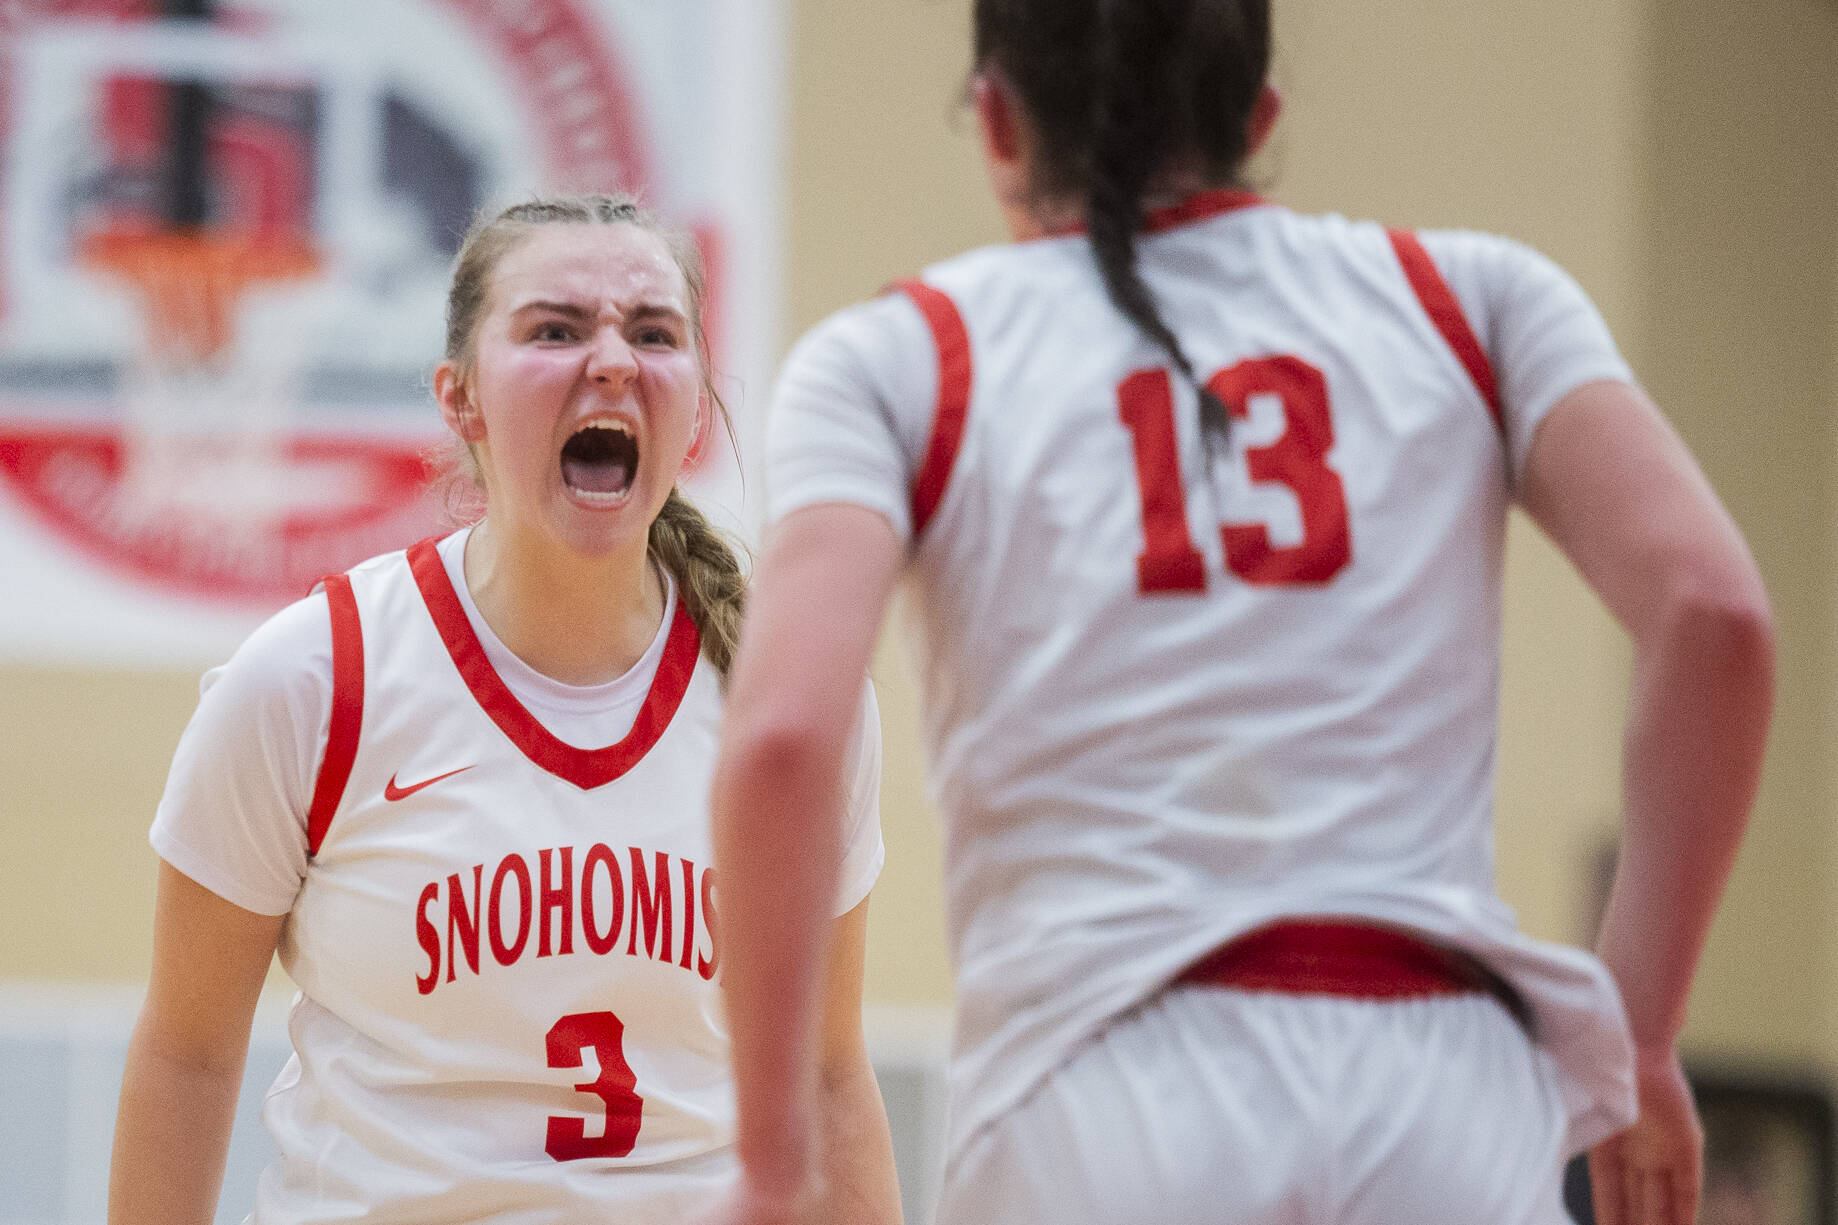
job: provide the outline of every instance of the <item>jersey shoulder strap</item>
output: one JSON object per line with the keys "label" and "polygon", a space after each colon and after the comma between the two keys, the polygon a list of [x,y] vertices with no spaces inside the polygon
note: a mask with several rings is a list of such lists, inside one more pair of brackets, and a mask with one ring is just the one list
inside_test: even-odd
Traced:
{"label": "jersey shoulder strap", "polygon": [[936,510],[946,490],[963,439],[971,395],[973,368],[969,334],[960,311],[946,293],[919,280],[896,282],[890,289],[905,294],[919,309],[933,337],[938,364],[937,396],[928,444],[911,492],[912,539],[917,541]]}
{"label": "jersey shoulder strap", "polygon": [[323,583],[330,611],[333,665],[333,699],[327,739],[308,813],[307,848],[309,856],[317,855],[343,794],[356,755],[363,716],[365,672],[361,622],[349,576],[340,574],[326,577]]}
{"label": "jersey shoulder strap", "polygon": [[1457,299],[1417,234],[1408,230],[1390,229],[1387,234],[1408,281],[1431,321],[1466,371],[1501,432],[1505,430],[1503,411],[1493,366]]}

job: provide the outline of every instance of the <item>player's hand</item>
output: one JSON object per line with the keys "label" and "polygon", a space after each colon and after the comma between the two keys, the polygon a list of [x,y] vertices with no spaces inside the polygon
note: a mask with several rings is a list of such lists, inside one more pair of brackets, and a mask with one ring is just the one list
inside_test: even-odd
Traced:
{"label": "player's hand", "polygon": [[751,1178],[744,1168],[720,1204],[709,1214],[698,1219],[695,1225],[818,1225],[815,1208],[818,1198],[815,1186],[808,1186],[800,1192],[792,1193],[767,1189]]}
{"label": "player's hand", "polygon": [[1595,1215],[1598,1225],[1692,1225],[1696,1223],[1702,1176],[1703,1133],[1691,1094],[1675,1049],[1638,1052],[1636,1068],[1639,1117],[1632,1126],[1595,1147],[1588,1156]]}

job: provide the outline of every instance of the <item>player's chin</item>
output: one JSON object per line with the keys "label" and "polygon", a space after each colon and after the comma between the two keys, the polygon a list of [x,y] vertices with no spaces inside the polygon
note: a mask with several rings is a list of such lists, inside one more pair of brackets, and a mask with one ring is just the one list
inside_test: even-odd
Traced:
{"label": "player's chin", "polygon": [[656,512],[642,482],[636,482],[617,492],[572,489],[565,485],[558,492],[557,533],[573,552],[585,559],[599,559],[645,545]]}

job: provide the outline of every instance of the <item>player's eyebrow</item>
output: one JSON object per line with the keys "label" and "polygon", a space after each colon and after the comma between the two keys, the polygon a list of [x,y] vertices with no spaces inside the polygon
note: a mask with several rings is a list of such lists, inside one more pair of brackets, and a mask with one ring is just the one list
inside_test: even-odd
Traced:
{"label": "player's eyebrow", "polygon": [[585,319],[596,312],[581,303],[544,299],[534,299],[517,304],[510,313],[516,315],[535,313],[554,314],[576,319]]}
{"label": "player's eyebrow", "polygon": [[675,306],[659,303],[641,303],[626,315],[627,321],[639,321],[662,320],[668,322],[685,322],[687,317],[683,311]]}
{"label": "player's eyebrow", "polygon": [[[597,309],[581,302],[537,298],[517,304],[511,311],[512,317],[533,313],[554,315],[580,322],[591,321],[598,313]],[[627,322],[660,319],[673,322],[684,322],[687,317],[679,307],[659,302],[641,302],[624,316]]]}

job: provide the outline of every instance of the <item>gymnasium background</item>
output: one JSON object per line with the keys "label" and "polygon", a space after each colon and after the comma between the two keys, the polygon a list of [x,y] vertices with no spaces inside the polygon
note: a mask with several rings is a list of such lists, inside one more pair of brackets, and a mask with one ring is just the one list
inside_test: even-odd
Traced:
{"label": "gymnasium background", "polygon": [[[1713,1109],[1712,1222],[1831,1222],[1831,1112],[1824,1096],[1838,1067],[1838,297],[1838,5],[1831,0],[1276,0],[1284,120],[1258,174],[1278,202],[1409,225],[1487,228],[1527,241],[1561,262],[1592,292],[1638,372],[1696,452],[1757,552],[1781,621],[1781,697],[1762,801],[1698,981],[1685,1045]],[[67,538],[79,578],[19,544],[54,517],[22,481],[52,442],[115,473],[130,442],[19,414],[19,399],[74,394],[109,360],[159,371],[131,346],[97,357],[76,314],[46,344],[63,366],[0,357],[0,793],[0,1225],[100,1221],[113,1080],[148,960],[154,860],[144,837],[172,748],[195,700],[198,671],[272,590],[240,591],[241,608],[213,621],[175,583],[250,583],[246,566],[153,575],[170,557],[131,556],[120,589],[89,581],[98,528],[78,522]],[[535,9],[603,10],[618,31],[611,77],[550,75],[617,107],[616,71],[645,103],[666,205],[725,261],[726,367],[738,377],[745,437],[773,364],[797,334],[829,311],[951,252],[1000,237],[960,98],[967,68],[969,0],[405,1],[364,11],[443,11],[513,63],[516,22]],[[1534,934],[1584,942],[1613,844],[1627,649],[1621,636],[1551,550],[1520,522],[1512,534],[1498,840],[1502,889]],[[908,1205],[923,1211],[937,1109],[935,1068],[951,986],[941,933],[937,836],[920,777],[912,686],[893,643],[876,661],[888,747],[883,807],[889,862],[871,907],[870,1020],[903,1144]],[[371,525],[402,513],[391,462],[434,417],[411,372],[354,361],[329,403],[382,405],[362,449]],[[44,171],[21,152],[22,90],[54,110],[68,102],[55,84],[30,84],[16,59],[5,61],[8,129],[0,227],[17,230],[18,186]],[[430,145],[495,190],[525,173],[500,114],[465,98],[486,136]],[[3,327],[54,325],[68,282],[19,298],[20,239],[8,233]],[[161,10],[160,0],[117,5],[0,2],[0,39],[71,9]],[[403,330],[402,353],[429,342],[409,296],[350,317]],[[332,462],[277,425],[257,458]],[[132,337],[136,302],[172,289],[117,289],[106,326]],[[531,106],[537,81],[510,65],[479,85]],[[273,3],[223,4],[213,16],[255,36]],[[407,295],[426,268],[370,252]],[[147,53],[137,34],[107,52],[130,66]],[[731,473],[703,477],[715,497],[736,499]],[[287,997],[277,973],[257,1038]],[[264,114],[292,115],[281,79]],[[345,40],[385,36],[374,23],[345,28]],[[372,68],[387,80],[394,51],[379,45]],[[243,1161],[260,1161],[257,1135],[237,1139]],[[192,342],[211,308],[190,302]],[[220,1220],[242,1215],[230,1187]],[[131,129],[112,153],[133,154]],[[310,121],[330,132],[332,107]]]}

